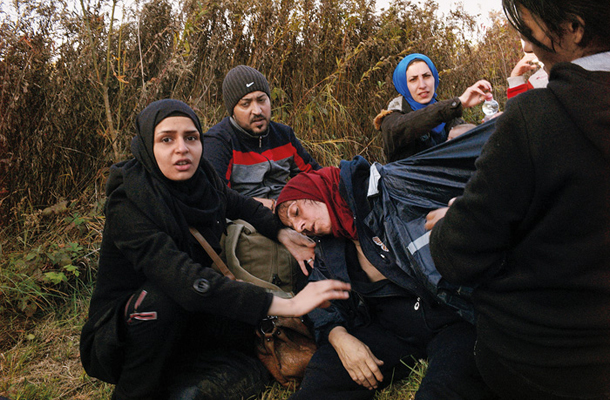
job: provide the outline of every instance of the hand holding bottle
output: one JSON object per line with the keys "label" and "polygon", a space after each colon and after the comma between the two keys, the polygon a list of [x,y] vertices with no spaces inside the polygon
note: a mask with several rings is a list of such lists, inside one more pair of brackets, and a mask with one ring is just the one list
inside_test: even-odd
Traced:
{"label": "hand holding bottle", "polygon": [[488,81],[484,80],[479,80],[478,82],[466,89],[464,93],[459,97],[463,108],[469,108],[475,106],[479,104],[484,100],[494,98],[491,94],[492,86]]}
{"label": "hand holding bottle", "polygon": [[483,122],[485,122],[495,117],[496,115],[499,111],[499,105],[497,101],[493,99],[493,96],[490,100],[485,100],[482,106],[482,110],[485,115]]}

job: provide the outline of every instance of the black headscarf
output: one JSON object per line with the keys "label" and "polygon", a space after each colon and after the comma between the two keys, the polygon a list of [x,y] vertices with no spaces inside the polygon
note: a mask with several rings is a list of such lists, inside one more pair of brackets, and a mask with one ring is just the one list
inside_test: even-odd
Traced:
{"label": "black headscarf", "polygon": [[197,228],[215,248],[219,248],[219,239],[225,227],[225,211],[222,191],[218,187],[219,180],[215,176],[215,171],[202,155],[198,169],[190,179],[183,181],[173,181],[165,177],[158,166],[153,151],[155,127],[164,119],[171,116],[182,116],[190,118],[199,132],[202,141],[203,133],[199,119],[189,106],[178,100],[166,99],[153,102],[136,117],[137,135],[132,139],[131,150],[135,158],[112,166],[106,189],[108,197],[121,186],[127,197],[146,215],[174,239],[180,248],[191,254],[189,226]]}

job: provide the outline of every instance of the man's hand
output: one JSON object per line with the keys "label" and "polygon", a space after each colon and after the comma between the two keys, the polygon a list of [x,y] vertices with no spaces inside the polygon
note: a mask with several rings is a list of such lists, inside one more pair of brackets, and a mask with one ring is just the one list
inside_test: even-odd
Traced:
{"label": "man's hand", "polygon": [[313,267],[313,261],[315,257],[315,241],[306,236],[299,233],[290,228],[282,228],[278,234],[278,239],[288,250],[298,262],[301,269],[304,274],[308,277],[309,273],[304,263],[306,263]]}
{"label": "man's hand", "polygon": [[364,387],[370,390],[376,389],[383,379],[383,375],[378,367],[384,364],[384,362],[376,358],[368,346],[347,332],[344,327],[338,326],[331,330],[329,337],[329,341],[336,351],[344,367],[355,382]]}
{"label": "man's hand", "polygon": [[444,217],[449,208],[454,202],[456,198],[452,198],[448,203],[448,207],[441,208],[432,211],[427,214],[426,217],[425,230],[432,230],[438,221]]}
{"label": "man's hand", "polygon": [[476,125],[468,123],[463,124],[457,125],[450,130],[447,140],[450,140],[455,138],[467,132],[476,127]]}

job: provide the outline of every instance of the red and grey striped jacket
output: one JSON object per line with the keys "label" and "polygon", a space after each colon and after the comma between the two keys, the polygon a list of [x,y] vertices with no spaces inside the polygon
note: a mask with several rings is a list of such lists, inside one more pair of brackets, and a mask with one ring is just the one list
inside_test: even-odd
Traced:
{"label": "red and grey striped jacket", "polygon": [[267,133],[261,136],[251,135],[233,124],[230,117],[225,117],[222,121],[211,128],[204,136],[204,156],[214,167],[221,178],[233,189],[242,194],[250,197],[269,198],[276,198],[288,180],[301,172],[307,172],[321,168],[303,147],[289,126],[271,121]]}

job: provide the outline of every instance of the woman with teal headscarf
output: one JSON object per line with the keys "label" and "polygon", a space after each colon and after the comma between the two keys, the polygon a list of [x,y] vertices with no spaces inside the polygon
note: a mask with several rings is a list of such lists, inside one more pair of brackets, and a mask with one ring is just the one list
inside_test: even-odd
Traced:
{"label": "woman with teal headscarf", "polygon": [[476,106],[486,99],[491,99],[491,84],[485,80],[480,80],[466,90],[461,96],[442,101],[437,101],[437,90],[439,83],[439,76],[436,67],[427,56],[417,53],[413,53],[404,58],[395,69],[393,75],[393,83],[400,96],[393,99],[389,104],[387,110],[383,110],[375,119],[375,127],[383,132],[384,151],[388,163],[405,158],[445,141],[450,137],[451,130],[455,128],[451,136],[459,131],[463,132],[475,126],[466,123],[461,118],[463,109]]}

